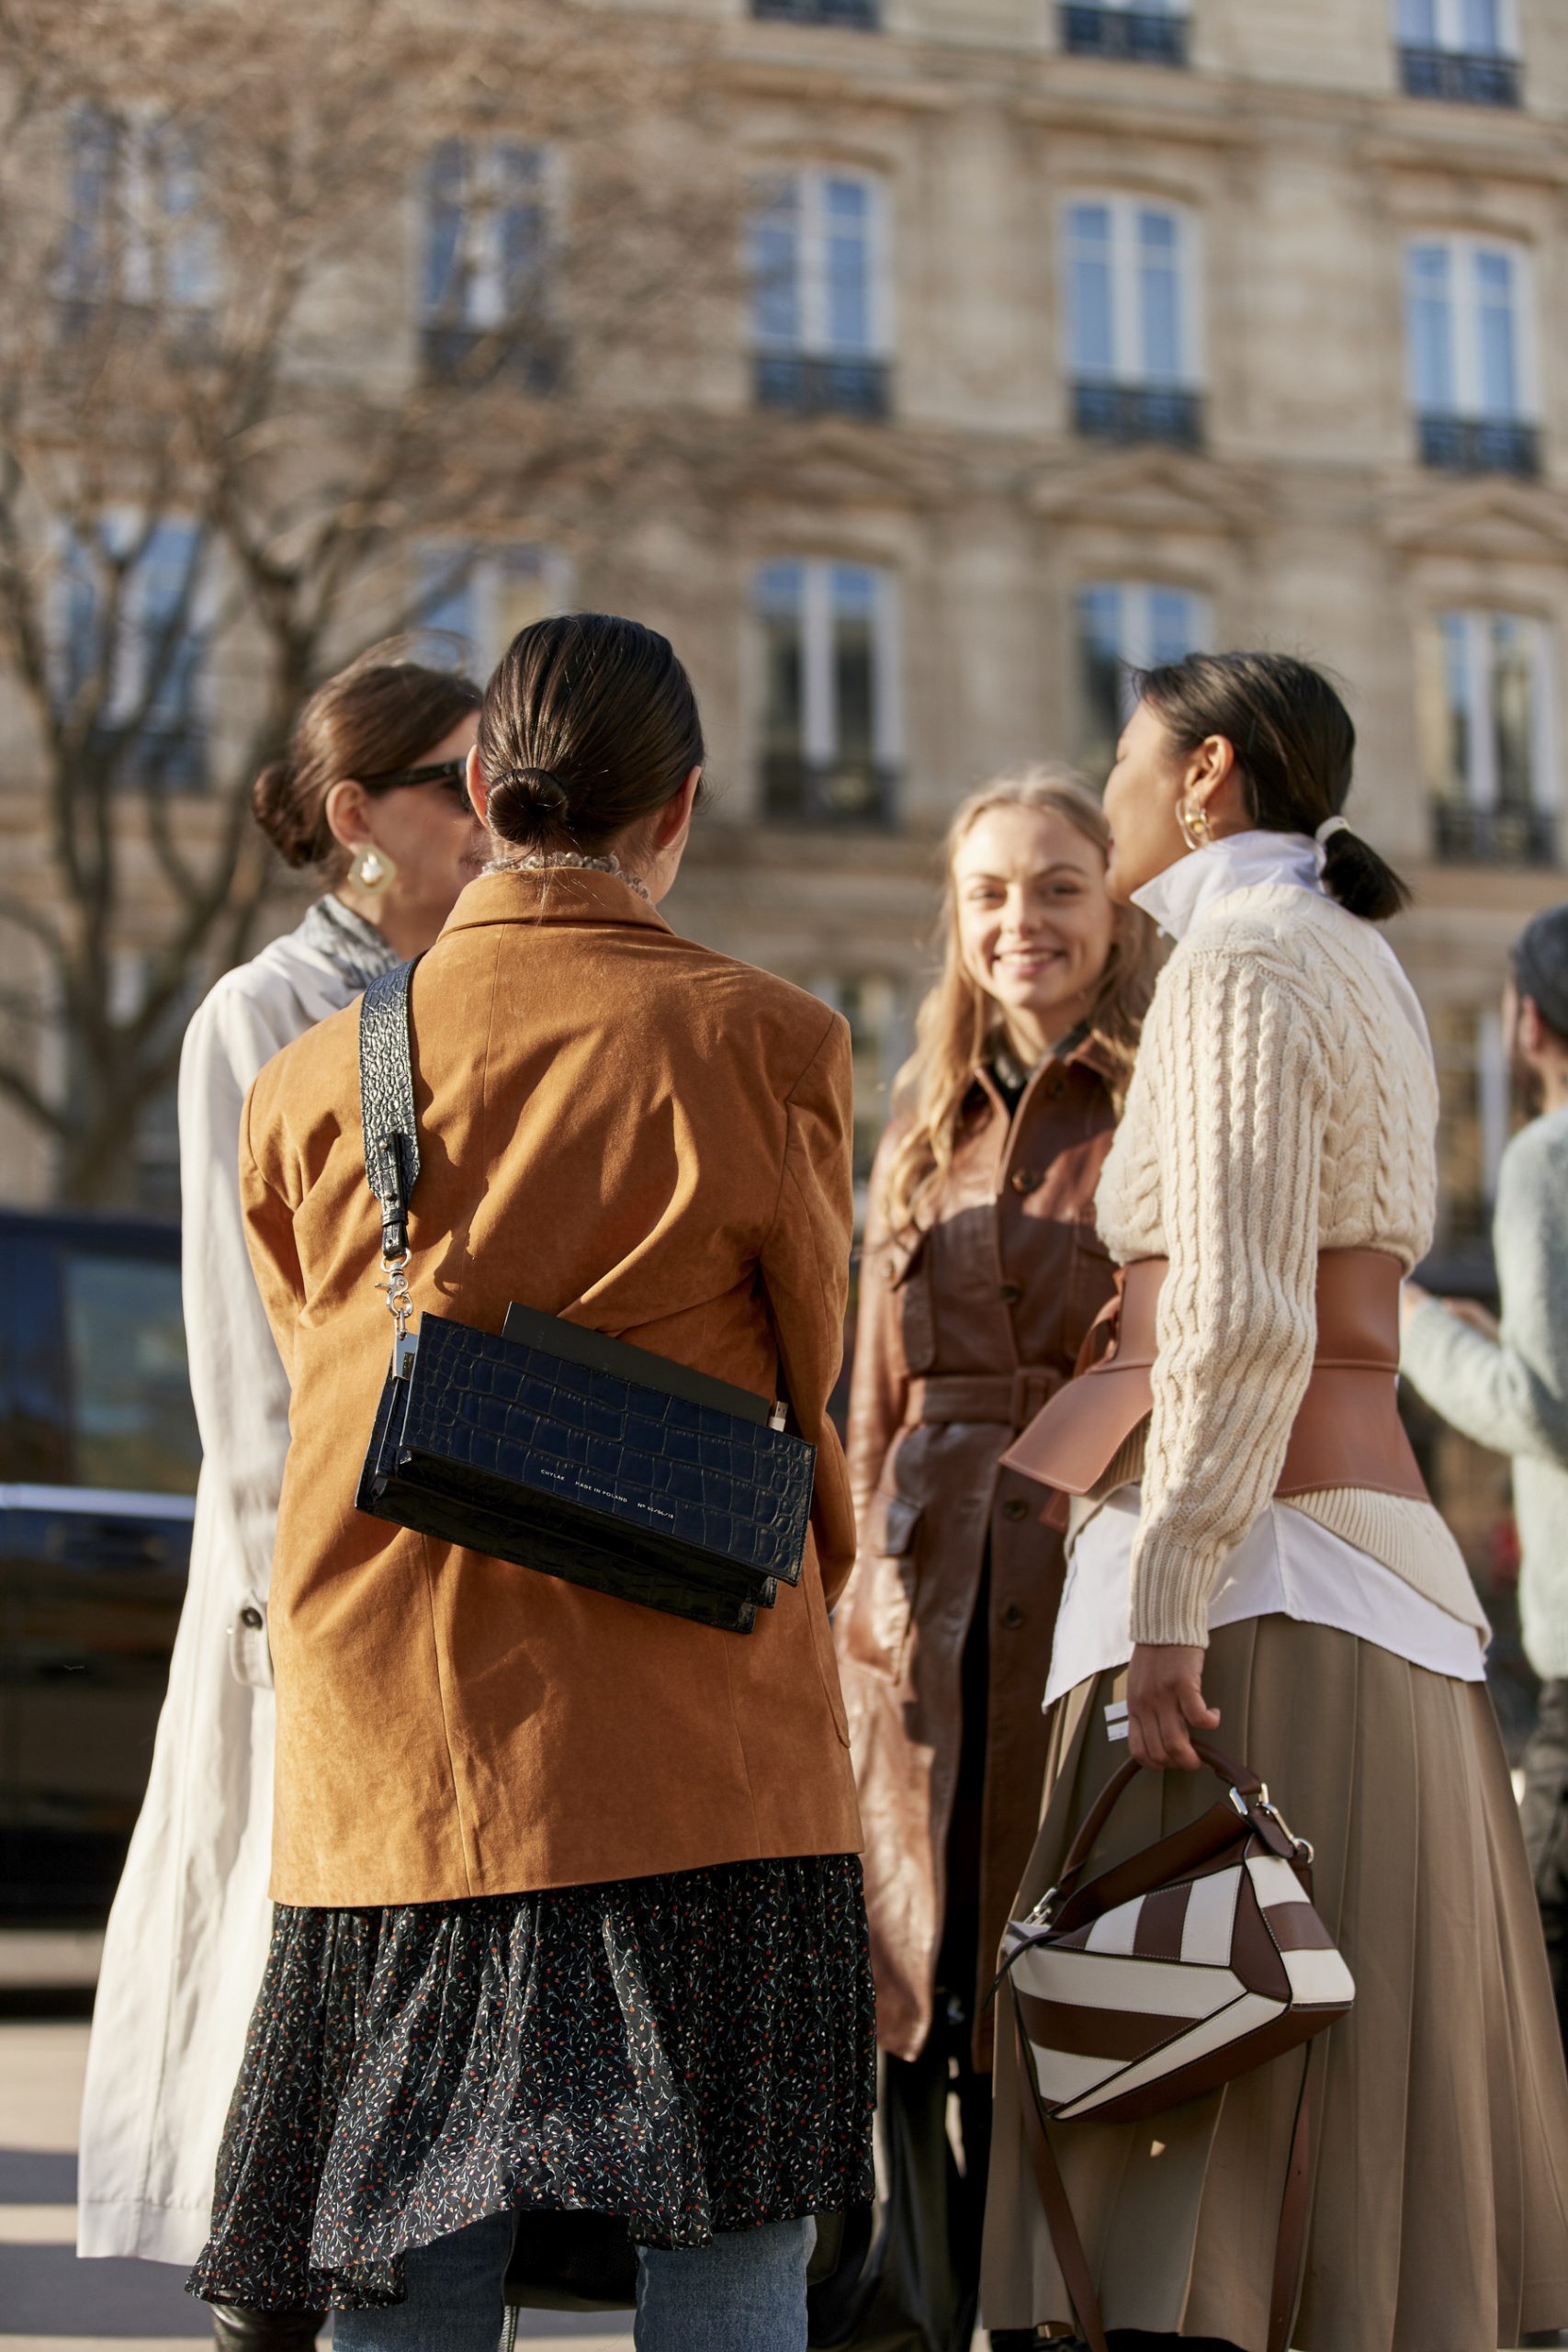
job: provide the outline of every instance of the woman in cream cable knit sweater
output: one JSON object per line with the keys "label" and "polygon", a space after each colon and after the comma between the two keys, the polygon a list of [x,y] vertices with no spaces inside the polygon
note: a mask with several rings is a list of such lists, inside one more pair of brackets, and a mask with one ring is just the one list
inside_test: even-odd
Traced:
{"label": "woman in cream cable knit sweater", "polygon": [[[1178,941],[1146,1022],[1138,1069],[1096,1201],[1100,1230],[1120,1262],[1165,1257],[1149,1417],[1075,1513],[1048,1695],[1056,1706],[1043,1824],[1019,1899],[1023,1910],[1050,1884],[1089,1806],[1128,1749],[1151,1768],[1114,1813],[1090,1868],[1136,1851],[1211,1804],[1190,1736],[1206,1731],[1265,1776],[1288,1818],[1317,1842],[1316,1902],[1359,1983],[1351,2015],[1313,2047],[1317,2118],[1304,2287],[1292,2341],[1306,2352],[1489,2352],[1568,2321],[1568,2088],[1508,1777],[1481,1672],[1486,1628],[1455,1544],[1429,1502],[1368,1485],[1279,1493],[1287,1444],[1313,1369],[1319,1252],[1375,1250],[1408,1271],[1430,1245],[1437,1087],[1420,1008],[1374,923],[1402,903],[1402,886],[1342,818],[1355,737],[1343,705],[1314,671],[1281,656],[1193,657],[1147,676],[1107,789],[1112,897],[1144,905]],[[1116,2352],[1168,2345],[1264,2352],[1279,2203],[1303,2068],[1285,2058],[1144,2124],[1057,2126],[1052,2138]],[[998,2061],[983,2308],[987,2324],[1071,2335],[1073,2315],[1033,2188],[1012,2067]]]}

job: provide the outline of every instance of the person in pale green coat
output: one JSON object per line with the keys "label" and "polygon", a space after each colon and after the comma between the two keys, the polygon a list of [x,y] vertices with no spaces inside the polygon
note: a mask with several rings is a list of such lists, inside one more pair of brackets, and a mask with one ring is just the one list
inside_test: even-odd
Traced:
{"label": "person in pale green coat", "polygon": [[1515,1070],[1538,1097],[1539,1114],[1505,1150],[1499,1172],[1494,1238],[1502,1317],[1500,1326],[1469,1303],[1439,1300],[1406,1284],[1401,1368],[1416,1390],[1454,1427],[1477,1442],[1510,1455],[1521,1555],[1520,1609],[1525,1652],[1542,1681],[1540,1721],[1524,1758],[1523,1824],[1549,1950],[1561,2023],[1568,2041],[1568,901],[1535,918],[1516,944],[1505,999],[1505,1029]]}

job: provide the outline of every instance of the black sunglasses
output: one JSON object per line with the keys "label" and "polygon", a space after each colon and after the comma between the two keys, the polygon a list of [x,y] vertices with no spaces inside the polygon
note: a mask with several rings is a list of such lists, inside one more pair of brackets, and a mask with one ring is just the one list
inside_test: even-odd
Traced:
{"label": "black sunglasses", "polygon": [[469,806],[467,786],[467,762],[459,757],[417,766],[360,780],[366,790],[375,793],[429,784],[438,785],[466,809]]}

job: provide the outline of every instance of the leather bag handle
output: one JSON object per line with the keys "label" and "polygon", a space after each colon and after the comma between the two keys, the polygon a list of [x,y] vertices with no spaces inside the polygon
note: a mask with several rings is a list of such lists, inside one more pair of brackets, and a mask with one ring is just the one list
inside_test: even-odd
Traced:
{"label": "leather bag handle", "polygon": [[[1070,1889],[1120,1799],[1145,1767],[1131,1757],[1115,1772],[1100,1792],[1080,1827],[1056,1883],[1062,1894]],[[1191,1744],[1205,1765],[1227,1786],[1249,1800],[1262,1794],[1265,1786],[1260,1777],[1245,1765],[1239,1766],[1207,1741],[1195,1737]]]}

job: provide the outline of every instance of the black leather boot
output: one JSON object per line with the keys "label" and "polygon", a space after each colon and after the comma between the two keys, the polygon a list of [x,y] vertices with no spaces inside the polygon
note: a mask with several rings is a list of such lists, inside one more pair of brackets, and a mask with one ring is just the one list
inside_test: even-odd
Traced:
{"label": "black leather boot", "polygon": [[316,2337],[325,2323],[324,2313],[298,2310],[254,2311],[229,2304],[212,2303],[211,2309],[214,2341],[220,2352],[313,2352]]}

